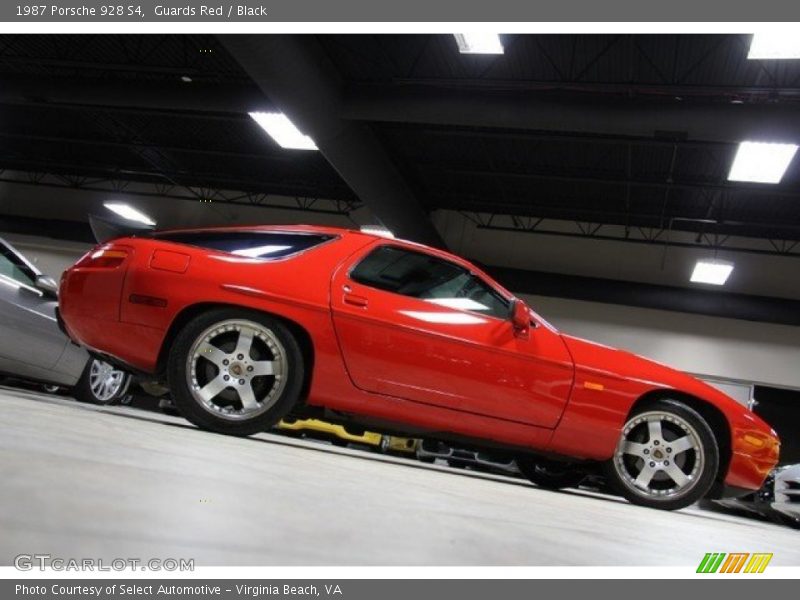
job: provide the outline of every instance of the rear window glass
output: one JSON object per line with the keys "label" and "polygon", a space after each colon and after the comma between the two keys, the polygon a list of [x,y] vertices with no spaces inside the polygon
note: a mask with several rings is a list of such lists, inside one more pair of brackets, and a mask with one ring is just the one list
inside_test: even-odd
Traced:
{"label": "rear window glass", "polygon": [[286,257],[307,250],[333,238],[331,235],[276,232],[239,231],[191,231],[187,232],[175,232],[157,233],[153,236],[157,239],[184,244],[226,252],[234,255],[253,258],[276,259]]}

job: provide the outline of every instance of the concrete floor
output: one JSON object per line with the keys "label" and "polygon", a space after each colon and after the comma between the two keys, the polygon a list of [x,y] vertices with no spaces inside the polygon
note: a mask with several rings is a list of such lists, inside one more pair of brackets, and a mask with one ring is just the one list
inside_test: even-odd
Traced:
{"label": "concrete floor", "polygon": [[708,551],[774,552],[773,565],[800,565],[798,531],[771,524],[695,509],[669,513],[635,507],[618,499],[578,492],[550,493],[516,479],[466,472],[269,434],[243,440],[199,431],[178,418],[126,407],[103,408],[79,404],[69,399],[0,387],[0,565],[9,565],[19,553],[47,553],[66,558],[194,558],[197,565],[274,565],[297,564],[356,565],[695,565]]}

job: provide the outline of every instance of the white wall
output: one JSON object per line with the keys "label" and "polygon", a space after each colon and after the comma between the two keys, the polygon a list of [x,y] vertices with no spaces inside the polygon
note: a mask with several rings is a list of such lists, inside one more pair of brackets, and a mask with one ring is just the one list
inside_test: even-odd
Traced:
{"label": "white wall", "polygon": [[[761,383],[800,389],[800,328],[581,301],[528,296],[531,306],[561,330],[605,344],[624,348],[693,373],[722,379]],[[210,212],[203,206],[180,202],[169,203],[167,211],[154,199],[147,203],[137,202],[138,206],[174,224],[184,218],[193,224],[212,221],[224,214],[226,222],[247,220],[282,223],[312,220],[309,214],[259,208],[220,206]],[[58,278],[62,270],[71,264],[88,249],[88,245],[32,236],[11,235],[0,232],[30,258],[48,275]],[[15,206],[17,214],[41,215],[42,207],[35,202],[26,202]],[[97,209],[98,198],[82,198],[84,211]],[[313,215],[314,220],[329,221],[331,217],[321,220],[319,215]]]}
{"label": "white wall", "polygon": [[[646,244],[508,231],[480,229],[459,214],[452,211],[437,211],[434,215],[436,224],[447,244],[455,253],[478,260],[488,265],[646,283],[695,289],[719,290],[714,286],[691,283],[690,277],[697,260],[714,258],[714,251],[708,248],[665,247],[662,243]],[[737,252],[722,249],[716,254],[717,259],[733,261],[735,268],[724,288],[725,292],[796,299],[800,299],[800,256],[789,257]],[[732,237],[727,244],[738,247],[771,249],[767,241]],[[575,223],[548,221],[545,227],[574,232]],[[691,242],[695,236],[673,231],[670,237],[673,242]],[[599,233],[621,235],[621,227],[605,226]],[[638,231],[632,237],[639,237]]]}
{"label": "white wall", "polygon": [[690,314],[546,297],[521,295],[534,310],[562,331],[608,345],[623,348],[691,373],[723,379],[769,384],[800,389],[800,328],[773,324],[760,323]]}
{"label": "white wall", "polygon": [[[609,345],[626,349],[695,374],[720,379],[769,384],[778,386],[800,388],[800,328],[656,310],[538,296],[523,296],[533,308],[562,331]],[[58,279],[62,270],[70,265],[88,249],[89,245],[13,234],[5,236],[44,272]]]}

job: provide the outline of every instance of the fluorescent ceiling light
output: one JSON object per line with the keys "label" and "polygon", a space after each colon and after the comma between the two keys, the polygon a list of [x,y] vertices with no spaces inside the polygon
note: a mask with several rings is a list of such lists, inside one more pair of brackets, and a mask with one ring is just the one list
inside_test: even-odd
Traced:
{"label": "fluorescent ceiling light", "polygon": [[393,233],[385,227],[378,225],[364,225],[360,227],[360,231],[368,234],[391,238],[395,237]]}
{"label": "fluorescent ceiling light", "polygon": [[284,113],[262,112],[250,112],[249,114],[273,139],[276,142],[282,147],[287,149],[316,150],[318,149],[314,141],[308,136],[300,132]]}
{"label": "fluorescent ceiling light", "polygon": [[776,59],[800,59],[800,31],[794,31],[790,33],[775,32],[754,34],[752,38],[748,55],[748,59],[759,59],[763,60]]}
{"label": "fluorescent ceiling light", "polygon": [[492,33],[463,33],[461,34],[454,34],[460,53],[465,54],[504,54],[504,49],[498,34]]}
{"label": "fluorescent ceiling light", "polygon": [[691,277],[691,281],[697,283],[703,283],[715,285],[722,285],[726,282],[734,267],[733,263],[716,260],[699,260],[696,264]]}
{"label": "fluorescent ceiling light", "polygon": [[732,181],[767,183],[779,183],[799,147],[794,144],[787,144],[744,141],[740,143],[729,174],[728,179]]}
{"label": "fluorescent ceiling light", "polygon": [[142,223],[153,227],[156,223],[148,216],[137,209],[124,202],[107,202],[103,205],[108,209],[122,217],[129,220]]}
{"label": "fluorescent ceiling light", "polygon": [[235,250],[231,253],[236,255],[254,258],[276,253],[289,249],[292,246],[282,245],[265,245],[256,247]]}

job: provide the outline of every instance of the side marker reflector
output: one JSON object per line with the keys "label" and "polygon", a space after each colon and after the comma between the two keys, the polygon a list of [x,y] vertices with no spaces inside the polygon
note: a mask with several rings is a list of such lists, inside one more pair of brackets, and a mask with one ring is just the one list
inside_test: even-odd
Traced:
{"label": "side marker reflector", "polygon": [[163,308],[167,306],[167,300],[163,298],[155,297],[146,295],[134,294],[129,295],[129,301],[133,304],[137,304],[155,307]]}

